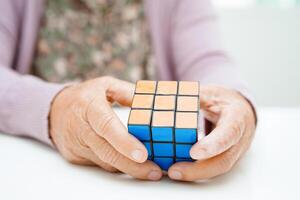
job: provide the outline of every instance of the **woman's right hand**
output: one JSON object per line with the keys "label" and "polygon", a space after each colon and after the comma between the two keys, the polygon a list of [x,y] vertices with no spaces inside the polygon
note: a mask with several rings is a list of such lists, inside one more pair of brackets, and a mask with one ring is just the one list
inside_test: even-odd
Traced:
{"label": "woman's right hand", "polygon": [[53,100],[49,118],[50,120],[50,134],[55,145],[64,158],[74,164],[86,165],[95,164],[104,169],[110,172],[115,172],[120,171],[138,179],[153,180],[159,180],[162,176],[162,172],[160,168],[152,162],[147,160],[147,151],[143,144],[139,142],[136,138],[128,133],[125,126],[121,122],[111,107],[111,103],[115,101],[124,106],[130,106],[134,91],[134,85],[130,83],[109,77],[102,77],[64,88]]}

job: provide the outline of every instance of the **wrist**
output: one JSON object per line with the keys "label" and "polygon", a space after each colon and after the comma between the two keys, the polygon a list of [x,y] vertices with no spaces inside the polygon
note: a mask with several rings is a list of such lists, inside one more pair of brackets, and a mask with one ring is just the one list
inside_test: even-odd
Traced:
{"label": "wrist", "polygon": [[53,124],[55,120],[54,117],[55,110],[60,106],[56,106],[59,104],[58,101],[62,95],[71,85],[65,85],[61,90],[56,93],[53,98],[50,104],[50,107],[48,117],[48,136],[52,143],[55,148],[57,148],[57,145],[53,129]]}

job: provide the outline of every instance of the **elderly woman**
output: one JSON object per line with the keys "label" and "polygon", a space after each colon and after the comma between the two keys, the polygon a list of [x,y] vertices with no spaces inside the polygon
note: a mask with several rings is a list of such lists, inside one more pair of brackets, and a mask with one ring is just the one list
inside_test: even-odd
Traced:
{"label": "elderly woman", "polygon": [[237,69],[220,45],[216,17],[209,0],[144,0],[54,0],[44,1],[1,0],[0,7],[0,130],[4,133],[34,138],[57,149],[64,159],[79,165],[96,165],[110,172],[120,171],[138,179],[159,180],[163,173],[155,163],[147,161],[147,151],[139,141],[129,134],[112,109],[111,103],[116,102],[124,106],[130,106],[134,87],[129,81],[141,79],[178,80],[196,80],[202,82],[200,103],[206,118],[215,126],[211,133],[193,146],[190,152],[191,156],[197,161],[189,163],[183,162],[174,164],[168,171],[168,176],[175,180],[192,181],[211,178],[229,171],[249,147],[255,131],[255,114],[250,102],[252,98],[240,77]]}

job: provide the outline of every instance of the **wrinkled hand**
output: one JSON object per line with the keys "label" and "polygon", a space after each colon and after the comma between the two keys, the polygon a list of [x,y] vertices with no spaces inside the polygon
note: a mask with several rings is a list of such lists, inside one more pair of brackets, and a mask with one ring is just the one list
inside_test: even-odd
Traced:
{"label": "wrinkled hand", "polygon": [[54,143],[63,157],[72,163],[84,165],[90,165],[95,164],[108,171],[113,172],[120,171],[139,179],[158,180],[162,177],[162,171],[157,165],[150,161],[146,161],[147,157],[147,151],[143,144],[134,137],[128,133],[126,128],[113,111],[110,104],[115,101],[124,106],[130,106],[135,85],[109,77],[102,77],[72,86],[64,89],[56,96],[53,102],[50,113],[50,134]]}
{"label": "wrinkled hand", "polygon": [[202,180],[211,178],[225,173],[231,170],[234,165],[250,146],[255,130],[255,114],[249,102],[237,92],[232,90],[216,86],[201,86],[200,91],[200,106],[204,113],[206,119],[213,123],[215,127],[210,134],[196,143],[190,151],[191,157],[198,161],[192,162],[187,162],[177,163],[170,167],[168,174],[170,178],[175,180],[190,181]]}

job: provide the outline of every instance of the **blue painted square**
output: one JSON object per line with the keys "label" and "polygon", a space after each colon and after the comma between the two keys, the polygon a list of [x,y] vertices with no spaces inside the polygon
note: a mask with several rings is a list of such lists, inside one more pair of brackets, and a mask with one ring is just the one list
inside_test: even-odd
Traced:
{"label": "blue painted square", "polygon": [[180,144],[176,144],[176,157],[185,158],[190,158],[190,154],[189,152],[192,146],[193,145]]}
{"label": "blue painted square", "polygon": [[128,132],[135,136],[138,139],[144,141],[150,141],[150,127],[146,125],[128,125]]}
{"label": "blue painted square", "polygon": [[191,162],[194,161],[190,158],[176,158],[176,162]]}
{"label": "blue painted square", "polygon": [[197,133],[196,129],[175,129],[175,140],[176,142],[191,143],[196,143],[197,139]]}
{"label": "blue painted square", "polygon": [[169,127],[152,127],[152,137],[153,141],[157,141],[172,142],[173,140],[173,128]]}
{"label": "blue painted square", "polygon": [[143,143],[145,146],[147,150],[148,154],[148,158],[152,156],[151,144],[148,142],[143,142]]}
{"label": "blue painted square", "polygon": [[174,156],[173,144],[171,143],[153,143],[153,146],[154,156],[170,156],[170,157]]}
{"label": "blue painted square", "polygon": [[154,160],[155,163],[163,170],[167,171],[169,168],[173,163],[173,158],[163,158],[155,157]]}

